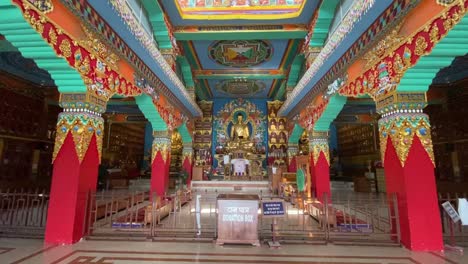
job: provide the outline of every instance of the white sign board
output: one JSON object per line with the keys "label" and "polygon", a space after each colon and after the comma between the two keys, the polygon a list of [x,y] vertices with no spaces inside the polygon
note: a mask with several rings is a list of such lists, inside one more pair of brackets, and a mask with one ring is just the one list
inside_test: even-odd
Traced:
{"label": "white sign board", "polygon": [[454,223],[458,223],[456,222],[460,221],[460,218],[457,212],[450,203],[449,201],[442,203],[442,206],[448,215],[450,216]]}
{"label": "white sign board", "polygon": [[466,198],[460,198],[462,199],[458,199],[458,213],[461,219],[462,225],[468,225],[468,202]]}

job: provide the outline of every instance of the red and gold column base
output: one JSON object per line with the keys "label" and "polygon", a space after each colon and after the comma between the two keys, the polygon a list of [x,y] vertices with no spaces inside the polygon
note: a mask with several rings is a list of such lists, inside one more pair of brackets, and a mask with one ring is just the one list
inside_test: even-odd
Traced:
{"label": "red and gold column base", "polygon": [[318,132],[314,131],[310,136],[309,145],[311,156],[311,168],[312,192],[318,200],[324,202],[326,197],[328,202],[330,201],[330,197],[331,193],[330,188],[330,177],[329,173],[330,169],[330,160],[328,138],[328,132]]}
{"label": "red and gold column base", "polygon": [[298,153],[298,144],[296,144],[288,143],[288,172],[295,172],[297,171],[296,156]]}
{"label": "red and gold column base", "polygon": [[80,240],[86,232],[89,223],[85,223],[86,215],[86,211],[89,194],[96,191],[98,169],[102,145],[103,125],[103,119],[99,116],[87,113],[75,113],[65,112],[60,114],[57,126],[57,133],[53,159],[53,172],[45,236],[45,242],[53,244],[71,244]]}
{"label": "red and gold column base", "polygon": [[193,161],[193,152],[192,143],[183,143],[183,148],[182,152],[183,158],[183,164],[182,162],[183,171],[187,173],[188,174],[187,177],[186,182],[187,186],[190,186],[191,181],[192,177]]}
{"label": "red and gold column base", "polygon": [[95,136],[100,161],[102,146],[104,122],[103,118],[97,115],[88,113],[63,112],[59,114],[56,130],[56,137],[52,161],[55,163],[55,160],[63,145],[68,134],[71,134],[74,144],[76,154],[80,163],[83,160],[85,155],[88,150],[92,137]]}
{"label": "red and gold column base", "polygon": [[161,196],[165,194],[168,188],[169,182],[170,153],[171,143],[171,139],[169,131],[154,131],[153,134],[154,137],[152,147],[152,167],[150,188],[151,192],[156,192],[157,195]]}
{"label": "red and gold column base", "polygon": [[391,202],[395,195],[398,203],[394,213],[399,216],[398,222],[401,235],[401,243],[410,250],[421,251],[443,251],[443,243],[439,208],[434,171],[434,159],[430,134],[430,126],[428,116],[418,111],[418,113],[400,113],[388,114],[379,121],[379,127],[382,153],[384,158],[384,165],[387,193]]}

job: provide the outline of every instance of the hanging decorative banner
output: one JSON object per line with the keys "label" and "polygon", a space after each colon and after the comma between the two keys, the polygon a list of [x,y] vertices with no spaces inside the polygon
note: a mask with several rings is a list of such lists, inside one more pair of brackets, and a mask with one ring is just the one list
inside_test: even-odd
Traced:
{"label": "hanging decorative banner", "polygon": [[328,140],[328,132],[317,132],[315,131],[310,134],[309,147],[311,149],[314,165],[316,165],[320,156],[320,153],[323,153],[327,162],[328,165],[330,165],[329,143]]}
{"label": "hanging decorative banner", "polygon": [[387,144],[388,136],[392,141],[392,142],[402,166],[404,167],[415,136],[418,137],[432,162],[435,166],[429,119],[427,115],[423,113],[403,113],[399,111],[399,112],[384,117],[379,120],[379,125],[381,153],[382,157],[385,157],[385,153],[387,148]]}
{"label": "hanging decorative banner", "polygon": [[165,130],[167,131],[154,131],[153,134],[154,137],[152,145],[152,158],[151,163],[153,163],[155,159],[158,152],[160,153],[164,162],[166,163],[169,153],[170,155],[171,141],[171,137],[169,131]]}
{"label": "hanging decorative banner", "polygon": [[96,142],[100,162],[101,158],[104,122],[103,118],[97,115],[88,113],[63,112],[59,114],[56,129],[56,136],[52,162],[54,162],[58,154],[61,149],[68,134],[71,133],[74,142],[76,154],[77,154],[80,163],[81,163],[86,154],[93,135],[96,137]]}

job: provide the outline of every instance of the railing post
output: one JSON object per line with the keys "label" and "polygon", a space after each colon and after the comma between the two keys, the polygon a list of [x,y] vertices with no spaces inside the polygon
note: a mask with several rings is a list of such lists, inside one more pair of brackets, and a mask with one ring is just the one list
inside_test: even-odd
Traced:
{"label": "railing post", "polygon": [[157,196],[156,192],[154,192],[150,194],[151,196],[151,215],[150,230],[150,234],[151,238],[153,238],[155,234],[156,219],[157,219],[156,215],[157,209]]}
{"label": "railing post", "polygon": [[330,228],[329,224],[330,224],[329,218],[328,203],[328,195],[325,194],[325,197],[323,197],[324,204],[325,218],[325,242],[328,243],[330,238],[329,230]]}
{"label": "railing post", "polygon": [[394,194],[393,192],[392,196],[395,219],[396,228],[397,236],[397,243],[400,244],[401,244],[400,224],[399,219],[398,202],[398,198],[395,192]]}

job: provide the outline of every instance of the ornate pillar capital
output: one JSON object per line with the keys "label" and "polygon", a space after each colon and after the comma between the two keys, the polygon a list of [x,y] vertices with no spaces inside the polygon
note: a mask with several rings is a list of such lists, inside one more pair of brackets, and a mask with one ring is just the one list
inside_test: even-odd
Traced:
{"label": "ornate pillar capital", "polygon": [[382,159],[384,159],[387,147],[387,143],[389,136],[392,141],[402,166],[405,166],[406,161],[415,136],[419,138],[425,150],[434,164],[434,158],[430,127],[429,117],[422,112],[427,103],[426,93],[422,92],[401,92],[393,91],[376,98],[376,102],[377,112],[381,114],[382,118],[378,121],[379,127],[379,131]]}
{"label": "ornate pillar capital", "polygon": [[156,138],[166,138],[171,139],[171,136],[172,134],[170,130],[164,130],[158,131],[160,130],[154,130],[153,133],[153,137]]}
{"label": "ornate pillar capital", "polygon": [[288,157],[289,163],[290,163],[293,157],[297,155],[299,151],[299,147],[297,143],[288,143],[288,149],[287,147]]}
{"label": "ornate pillar capital", "polygon": [[184,142],[182,152],[183,160],[188,157],[191,162],[193,155],[193,146],[192,142]]}
{"label": "ornate pillar capital", "polygon": [[70,132],[74,142],[76,153],[81,164],[86,154],[93,136],[93,134],[96,138],[96,143],[99,157],[99,161],[101,159],[102,145],[104,130],[104,119],[101,117],[95,114],[87,112],[61,112],[58,117],[56,129],[56,135],[52,162],[54,162],[67,137]]}
{"label": "ornate pillar capital", "polygon": [[329,132],[327,131],[316,131],[312,130],[309,134],[309,145],[310,153],[312,154],[314,165],[316,165],[320,156],[320,154],[322,151],[327,161],[328,165],[330,165],[329,142],[328,143],[329,138]]}
{"label": "ornate pillar capital", "polygon": [[74,142],[76,153],[81,164],[88,150],[92,137],[95,136],[99,158],[101,158],[103,136],[104,134],[104,119],[100,116],[105,111],[107,103],[107,99],[97,96],[92,90],[84,93],[60,93],[59,105],[63,108],[63,112],[59,114],[56,127],[56,135],[53,155],[52,160],[54,162],[60,150],[64,143],[68,133],[71,133]]}
{"label": "ornate pillar capital", "polygon": [[427,154],[435,166],[434,159],[433,146],[431,136],[430,124],[428,115],[419,112],[415,113],[403,113],[399,112],[388,115],[380,119],[378,123],[379,127],[380,145],[382,159],[384,160],[387,147],[388,137],[392,142],[402,166],[404,167],[415,136],[418,137]]}
{"label": "ornate pillar capital", "polygon": [[106,111],[107,101],[106,97],[101,97],[97,95],[93,91],[89,91],[85,93],[60,93],[59,104],[64,110],[64,112],[81,112],[99,115],[99,116]]}
{"label": "ornate pillar capital", "polygon": [[425,106],[427,106],[427,100],[425,92],[401,92],[393,91],[386,94],[377,97],[375,101],[376,101],[376,108],[378,113],[384,117],[389,116],[394,114],[405,113],[422,113]]}
{"label": "ornate pillar capital", "polygon": [[165,163],[167,160],[168,154],[170,153],[171,145],[171,132],[168,130],[164,130],[162,131],[153,131],[153,135],[152,152],[152,158],[151,163],[153,163],[155,158],[156,158],[157,153],[160,152],[163,160]]}

